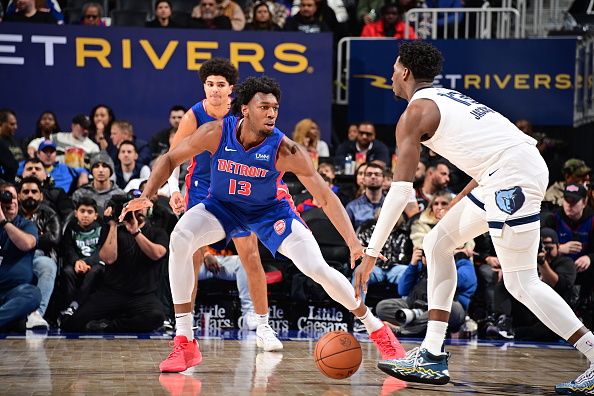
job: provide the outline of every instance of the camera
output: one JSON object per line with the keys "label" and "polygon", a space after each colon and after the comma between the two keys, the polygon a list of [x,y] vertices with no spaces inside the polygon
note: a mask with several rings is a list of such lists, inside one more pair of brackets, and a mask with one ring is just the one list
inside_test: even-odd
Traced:
{"label": "camera", "polygon": [[543,265],[545,261],[546,258],[550,258],[551,256],[552,249],[553,247],[549,245],[545,245],[541,237],[538,250],[537,263],[539,265]]}
{"label": "camera", "polygon": [[6,204],[11,204],[14,197],[13,194],[9,191],[5,190],[5,191],[0,192],[0,202]]}
{"label": "camera", "polygon": [[417,319],[425,312],[421,309],[416,308],[414,309],[400,309],[396,311],[395,316],[395,321],[399,326],[403,326],[407,325],[411,323]]}
{"label": "camera", "polygon": [[[117,221],[122,212],[124,207],[130,200],[129,196],[123,195],[114,195],[106,204],[105,208],[111,207],[112,209],[111,217]],[[132,218],[132,212],[128,212],[124,217],[124,221],[130,221]]]}

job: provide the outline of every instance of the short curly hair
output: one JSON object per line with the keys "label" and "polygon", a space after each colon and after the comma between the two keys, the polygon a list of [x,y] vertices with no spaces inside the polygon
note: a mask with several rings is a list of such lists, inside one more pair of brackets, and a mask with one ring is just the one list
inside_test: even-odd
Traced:
{"label": "short curly hair", "polygon": [[440,51],[432,45],[426,42],[418,40],[404,42],[400,45],[399,54],[401,64],[410,70],[416,80],[428,80],[433,81],[434,77],[441,73],[444,59]]}
{"label": "short curly hair", "polygon": [[213,58],[203,63],[199,71],[200,78],[203,84],[206,83],[206,80],[209,76],[214,75],[223,76],[227,81],[231,85],[235,85],[239,78],[239,74],[237,69],[228,59],[224,58]]}
{"label": "short curly hair", "polygon": [[249,77],[242,82],[242,83],[235,87],[236,99],[233,104],[234,106],[233,113],[239,113],[239,110],[242,105],[247,105],[256,93],[273,94],[280,103],[281,95],[280,86],[277,81],[272,78],[265,76],[259,77]]}

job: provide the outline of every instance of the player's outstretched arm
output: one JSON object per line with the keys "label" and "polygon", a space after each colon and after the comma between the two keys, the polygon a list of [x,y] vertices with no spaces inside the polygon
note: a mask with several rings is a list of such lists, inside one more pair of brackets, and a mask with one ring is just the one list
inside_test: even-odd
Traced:
{"label": "player's outstretched arm", "polygon": [[420,156],[421,142],[423,138],[432,136],[439,125],[440,117],[439,111],[434,102],[426,100],[417,100],[409,105],[401,117],[396,128],[396,140],[399,151],[398,163],[394,175],[394,180],[382,206],[382,209],[368,246],[365,250],[366,254],[355,274],[355,292],[357,297],[366,290],[369,277],[382,248],[408,202],[414,200],[414,192],[412,184]]}
{"label": "player's outstretched arm", "polygon": [[187,137],[174,148],[169,151],[156,161],[150,176],[141,197],[130,201],[126,207],[122,212],[120,219],[124,217],[127,212],[138,210],[147,207],[151,207],[150,199],[155,195],[157,191],[167,180],[173,169],[189,159],[193,156],[201,153],[206,150],[212,153],[216,151],[221,138],[222,128],[222,121],[217,120],[201,125],[195,133]]}
{"label": "player's outstretched arm", "polygon": [[279,149],[279,156],[277,162],[277,167],[280,171],[291,172],[295,174],[301,182],[317,201],[332,223],[346,242],[351,250],[351,255],[356,254],[358,259],[362,254],[362,248],[346,212],[340,201],[315,169],[310,156],[302,147],[286,137],[285,138]]}

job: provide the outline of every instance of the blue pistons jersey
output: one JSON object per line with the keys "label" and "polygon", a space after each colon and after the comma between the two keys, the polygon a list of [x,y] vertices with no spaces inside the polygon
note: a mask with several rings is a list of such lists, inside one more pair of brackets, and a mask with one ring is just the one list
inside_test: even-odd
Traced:
{"label": "blue pistons jersey", "polygon": [[[185,180],[186,184],[186,209],[189,209],[202,201],[208,195],[208,191],[210,184],[210,153],[206,151],[193,157],[190,164]],[[200,101],[191,107],[195,116],[198,127],[208,122],[217,120],[209,115],[208,115],[204,107],[204,101]]]}
{"label": "blue pistons jersey", "polygon": [[216,216],[224,227],[227,240],[247,231],[255,232],[262,243],[274,254],[282,242],[291,232],[291,224],[293,219],[301,220],[296,210],[286,185],[282,180],[282,173],[275,168],[278,149],[285,135],[277,128],[259,145],[247,150],[238,141],[237,132],[240,122],[237,117],[229,116],[223,120],[222,136],[217,151],[211,156],[211,185],[209,195],[203,202],[207,210]]}

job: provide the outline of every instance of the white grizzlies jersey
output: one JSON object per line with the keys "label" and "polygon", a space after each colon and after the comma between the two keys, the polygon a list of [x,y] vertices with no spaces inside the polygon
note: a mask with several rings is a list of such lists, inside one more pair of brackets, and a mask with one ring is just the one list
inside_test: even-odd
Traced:
{"label": "white grizzlies jersey", "polygon": [[447,159],[474,179],[478,181],[488,168],[497,161],[501,154],[507,149],[525,143],[536,145],[536,140],[523,133],[505,117],[488,107],[459,92],[444,88],[425,88],[416,92],[409,102],[423,98],[433,100],[438,107],[441,115],[440,123],[432,138],[421,143]]}

